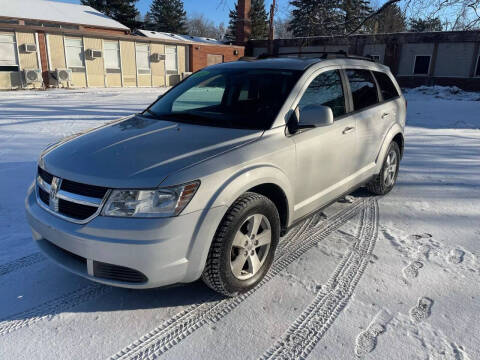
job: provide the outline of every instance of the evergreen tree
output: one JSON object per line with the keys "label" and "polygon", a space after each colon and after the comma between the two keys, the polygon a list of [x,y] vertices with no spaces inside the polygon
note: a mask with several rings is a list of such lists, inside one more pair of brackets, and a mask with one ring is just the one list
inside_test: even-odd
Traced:
{"label": "evergreen tree", "polygon": [[153,29],[157,31],[181,34],[186,34],[187,30],[186,25],[186,13],[183,6],[183,2],[180,0],[153,0],[150,8],[150,12],[153,20]]}
{"label": "evergreen tree", "polygon": [[138,10],[136,9],[135,4],[138,0],[81,0],[81,4],[90,6],[108,16],[128,27],[131,29],[135,29],[139,25],[136,18],[139,14]]}
{"label": "evergreen tree", "polygon": [[341,0],[326,0],[322,1],[314,0],[292,0],[289,4],[293,7],[292,14],[292,19],[290,23],[289,29],[295,37],[302,37],[328,35],[338,34],[343,32],[344,14]]}
{"label": "evergreen tree", "polygon": [[229,11],[229,22],[227,30],[225,35],[225,39],[228,41],[232,41],[232,42],[236,40],[237,25],[238,19],[238,13],[235,5],[234,9]]}
{"label": "evergreen tree", "polygon": [[366,24],[369,33],[391,33],[402,32],[406,30],[406,20],[404,15],[402,11],[398,5],[394,4],[388,7],[382,12]]}
{"label": "evergreen tree", "polygon": [[148,12],[144,15],[143,22],[143,29],[150,30],[154,30],[154,21],[151,13],[149,12]]}
{"label": "evergreen tree", "polygon": [[251,23],[251,34],[250,38],[259,40],[260,39],[268,39],[268,33],[267,12],[266,12],[264,0],[252,0],[251,5],[251,9],[249,14]]}
{"label": "evergreen tree", "polygon": [[416,32],[442,31],[443,27],[440,19],[437,17],[438,18],[424,19],[410,19],[409,24],[409,31]]}
{"label": "evergreen tree", "polygon": [[361,22],[369,15],[371,14],[372,10],[369,0],[344,0],[340,2],[344,13],[344,22],[343,29],[345,33],[349,33],[356,29]]}

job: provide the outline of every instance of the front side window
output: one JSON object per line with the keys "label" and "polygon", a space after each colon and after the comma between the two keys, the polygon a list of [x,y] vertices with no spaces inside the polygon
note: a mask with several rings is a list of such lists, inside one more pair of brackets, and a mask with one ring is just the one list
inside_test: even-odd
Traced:
{"label": "front side window", "polygon": [[480,76],[480,55],[477,59],[477,63],[476,68],[475,76]]}
{"label": "front side window", "polygon": [[428,75],[429,71],[430,62],[431,56],[417,56],[415,57],[414,70],[414,74],[417,75]]}
{"label": "front side window", "polygon": [[190,123],[209,126],[263,130],[269,129],[295,84],[301,75],[301,71],[284,70],[214,68],[200,71],[192,75],[168,92],[143,113],[144,115],[163,120]]}
{"label": "front side window", "polygon": [[322,105],[330,107],[332,110],[334,117],[337,117],[345,114],[345,100],[341,77],[338,70],[331,70],[323,73],[319,75],[312,81],[303,95],[298,105],[300,110],[309,105]]}
{"label": "front side window", "polygon": [[383,100],[388,100],[396,97],[399,96],[398,92],[395,86],[390,78],[387,74],[380,72],[374,72],[374,75],[379,85]]}
{"label": "front side window", "polygon": [[83,42],[81,38],[65,38],[65,48],[67,67],[71,68],[74,67],[84,67],[84,55]]}
{"label": "front side window", "polygon": [[105,41],[104,44],[104,52],[105,68],[110,69],[120,69],[120,52],[119,45],[118,41]]}
{"label": "front side window", "polygon": [[378,103],[378,97],[376,85],[373,76],[369,70],[360,70],[362,69],[355,70],[347,70],[347,75],[349,82],[351,90],[353,100],[354,110],[360,110],[367,107]]}
{"label": "front side window", "polygon": [[147,44],[136,44],[136,54],[137,70],[145,70],[149,71],[150,70],[149,49],[149,45]]}
{"label": "front side window", "polygon": [[177,47],[175,46],[165,46],[165,66],[167,71],[176,72],[178,71],[177,56]]}
{"label": "front side window", "polygon": [[[11,71],[14,70],[18,70],[18,63],[17,58],[15,37],[14,34],[4,34],[0,33],[0,68],[5,67],[4,69]],[[11,67],[15,67],[15,69],[10,69]]]}

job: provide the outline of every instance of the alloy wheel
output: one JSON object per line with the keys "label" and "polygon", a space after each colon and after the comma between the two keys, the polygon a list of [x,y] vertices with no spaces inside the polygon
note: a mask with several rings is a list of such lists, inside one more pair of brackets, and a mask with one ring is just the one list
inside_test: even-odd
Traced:
{"label": "alloy wheel", "polygon": [[254,276],[260,269],[265,261],[270,250],[272,239],[272,233],[270,223],[266,216],[259,214],[255,214],[250,216],[244,221],[235,235],[231,249],[230,264],[233,275],[240,280],[246,280]]}

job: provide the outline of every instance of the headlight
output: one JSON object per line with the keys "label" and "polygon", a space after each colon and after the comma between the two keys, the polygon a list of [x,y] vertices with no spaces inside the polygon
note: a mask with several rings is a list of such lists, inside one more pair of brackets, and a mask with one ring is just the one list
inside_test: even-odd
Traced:
{"label": "headlight", "polygon": [[189,183],[172,187],[168,187],[151,190],[113,190],[110,195],[104,207],[102,214],[105,216],[130,217],[169,217],[179,215],[193,197],[200,184],[200,180]]}

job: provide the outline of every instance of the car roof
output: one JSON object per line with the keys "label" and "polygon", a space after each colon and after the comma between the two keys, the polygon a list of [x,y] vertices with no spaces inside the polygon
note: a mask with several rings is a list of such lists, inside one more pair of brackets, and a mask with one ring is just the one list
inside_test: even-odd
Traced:
{"label": "car roof", "polygon": [[318,58],[289,58],[283,57],[285,58],[251,59],[247,58],[232,62],[228,62],[220,64],[214,65],[212,66],[219,67],[237,69],[269,69],[292,70],[305,70],[313,64],[317,63],[322,60]]}
{"label": "car roof", "polygon": [[297,70],[304,71],[311,67],[317,68],[327,66],[358,66],[367,67],[372,70],[387,72],[390,71],[388,67],[382,64],[367,60],[348,58],[337,58],[325,59],[310,57],[306,58],[279,57],[275,58],[259,59],[251,58],[247,58],[232,62],[228,62],[214,65],[212,67],[218,68],[235,69],[268,69],[291,70]]}

